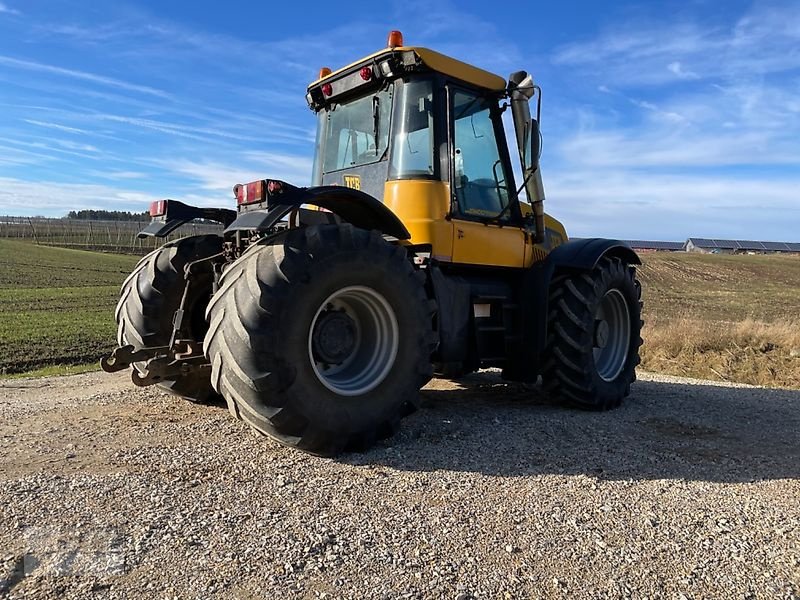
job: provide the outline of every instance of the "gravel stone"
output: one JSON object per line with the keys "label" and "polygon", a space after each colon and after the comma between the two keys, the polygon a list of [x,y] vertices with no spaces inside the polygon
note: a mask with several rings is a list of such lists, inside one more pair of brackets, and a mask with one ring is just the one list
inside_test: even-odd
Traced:
{"label": "gravel stone", "polygon": [[0,598],[453,598],[457,600],[500,598],[798,598],[800,594],[800,393],[641,374],[624,406],[609,413],[585,413],[550,404],[537,387],[503,383],[496,372],[483,372],[456,382],[435,379],[423,391],[423,409],[405,420],[400,433],[366,453],[325,459],[302,454],[254,434],[221,406],[194,405],[153,388],[133,388],[126,373],[0,381]]}

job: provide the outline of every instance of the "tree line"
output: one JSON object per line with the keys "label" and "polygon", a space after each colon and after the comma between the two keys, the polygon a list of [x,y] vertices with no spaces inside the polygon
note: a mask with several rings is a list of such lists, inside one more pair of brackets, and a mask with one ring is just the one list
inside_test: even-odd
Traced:
{"label": "tree line", "polygon": [[87,210],[71,211],[67,214],[67,219],[90,220],[134,221],[149,220],[149,215],[148,211],[142,212],[114,211],[102,210]]}

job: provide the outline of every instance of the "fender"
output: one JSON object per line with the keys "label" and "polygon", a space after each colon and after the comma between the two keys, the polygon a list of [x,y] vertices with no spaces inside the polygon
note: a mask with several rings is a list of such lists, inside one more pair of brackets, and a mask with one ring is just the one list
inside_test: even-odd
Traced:
{"label": "fender", "polygon": [[612,239],[596,238],[588,238],[567,242],[555,248],[547,257],[546,262],[550,262],[554,269],[590,270],[594,268],[602,257],[606,255],[619,258],[629,264],[641,265],[641,261],[637,254],[624,242]]}
{"label": "fender", "polygon": [[343,220],[357,227],[368,230],[376,229],[399,240],[409,240],[411,235],[398,217],[380,201],[372,196],[361,191],[340,186],[323,186],[304,188],[298,188],[284,183],[284,192],[269,196],[267,203],[267,210],[259,209],[240,213],[239,217],[225,229],[225,233],[241,230],[268,230],[293,210],[305,204],[309,204],[325,209],[338,216]]}
{"label": "fender", "polygon": [[568,242],[557,247],[549,253],[545,260],[532,266],[523,277],[521,295],[525,308],[522,313],[523,338],[530,340],[520,354],[520,359],[506,368],[503,374],[504,378],[519,381],[535,381],[538,375],[547,338],[547,321],[550,283],[554,273],[558,271],[587,272],[595,268],[602,257],[607,256],[619,258],[629,265],[641,265],[641,261],[637,254],[625,243],[618,240],[598,238],[587,238]]}
{"label": "fender", "polygon": [[195,219],[204,219],[218,222],[226,226],[230,225],[236,218],[237,212],[231,209],[217,208],[200,208],[188,205],[176,200],[167,199],[153,203],[153,205],[160,204],[162,212],[158,216],[153,216],[151,221],[142,231],[137,234],[137,238],[154,237],[165,237],[182,225]]}

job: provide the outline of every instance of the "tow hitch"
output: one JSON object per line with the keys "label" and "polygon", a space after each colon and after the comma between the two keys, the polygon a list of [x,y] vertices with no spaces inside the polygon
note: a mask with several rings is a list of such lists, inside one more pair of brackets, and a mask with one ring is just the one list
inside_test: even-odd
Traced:
{"label": "tow hitch", "polygon": [[130,367],[134,363],[145,363],[135,367],[132,371],[132,382],[138,386],[147,386],[159,383],[164,380],[174,380],[177,376],[192,374],[199,374],[203,371],[210,371],[211,367],[204,355],[202,349],[202,343],[191,340],[178,340],[171,346],[153,347],[136,350],[132,345],[118,347],[108,356],[101,359],[100,363],[103,370],[110,373],[120,371]]}

